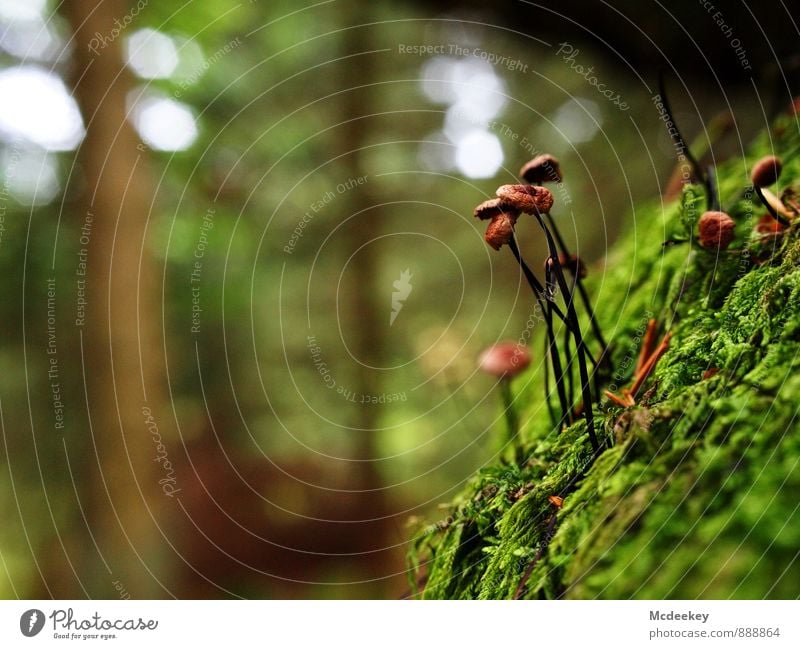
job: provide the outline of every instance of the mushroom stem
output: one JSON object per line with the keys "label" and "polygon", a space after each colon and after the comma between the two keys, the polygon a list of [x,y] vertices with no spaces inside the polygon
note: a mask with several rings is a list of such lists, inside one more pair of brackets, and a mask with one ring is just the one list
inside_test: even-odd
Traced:
{"label": "mushroom stem", "polygon": [[[545,292],[545,288],[532,272],[526,262],[522,258],[514,235],[508,243],[508,245],[520,266],[527,281],[542,308],[548,303],[544,298]],[[566,316],[557,305],[550,303],[552,307],[551,311],[557,315],[565,324],[568,324]]]}
{"label": "mushroom stem", "polygon": [[782,203],[773,193],[768,190],[755,185],[754,188],[761,201],[767,209],[771,216],[786,227],[790,227],[791,223],[788,218],[789,212]]}
{"label": "mushroom stem", "polygon": [[563,270],[558,258],[558,251],[554,240],[540,213],[535,213],[534,216],[544,232],[550,256],[554,258],[553,268],[566,305],[566,312],[575,342],[580,377],[582,398],[584,403],[583,414],[586,422],[588,435],[594,451],[598,453],[601,448],[595,430],[593,414],[593,402],[589,376],[586,361],[586,346],[581,333],[580,326],[574,304],[574,297],[565,279]]}
{"label": "mushroom stem", "polygon": [[[581,278],[576,275],[575,279],[578,290],[588,314],[593,332],[601,347],[600,360],[603,356],[607,348],[607,344],[600,329],[595,316],[588,293]],[[562,253],[567,257],[570,257],[570,253],[565,241],[558,230],[555,220],[548,212],[546,217]],[[595,361],[594,366],[598,365]]]}
{"label": "mushroom stem", "polygon": [[508,244],[534,294],[539,305],[542,310],[547,332],[548,354],[553,362],[553,371],[560,405],[562,413],[562,419],[558,423],[559,429],[564,421],[571,422],[572,418],[571,407],[566,395],[564,381],[564,372],[556,341],[553,325],[553,313],[557,314],[566,324],[566,319],[558,307],[544,298],[544,289],[521,256],[515,237],[513,234]]}
{"label": "mushroom stem", "polygon": [[[575,404],[574,381],[574,372],[570,370],[567,374],[567,390],[568,400],[570,404]],[[571,358],[571,348],[570,343],[571,331],[567,328],[565,328],[564,333],[563,345],[566,358]]]}
{"label": "mushroom stem", "polygon": [[545,400],[550,420],[554,428],[560,429],[560,421],[555,412],[549,397],[550,393],[550,357],[549,350],[550,340],[547,336],[544,341],[544,353],[543,357],[544,361],[544,385],[546,398]]}
{"label": "mushroom stem", "polygon": [[711,195],[709,211],[720,211],[721,205],[718,186],[716,182],[714,167],[709,165],[707,169],[708,188]]}
{"label": "mushroom stem", "polygon": [[712,209],[713,192],[708,177],[704,174],[701,166],[697,160],[693,155],[688,145],[681,134],[672,112],[668,99],[666,91],[664,70],[663,69],[658,72],[658,81],[659,91],[665,112],[672,126],[670,134],[674,143],[690,163],[696,178],[705,186],[707,209]]}
{"label": "mushroom stem", "polygon": [[513,405],[513,398],[510,385],[510,380],[507,376],[500,379],[500,391],[506,424],[506,443],[512,447],[514,451],[514,460],[519,464],[522,459],[522,449],[518,435],[519,433],[519,421],[517,413]]}

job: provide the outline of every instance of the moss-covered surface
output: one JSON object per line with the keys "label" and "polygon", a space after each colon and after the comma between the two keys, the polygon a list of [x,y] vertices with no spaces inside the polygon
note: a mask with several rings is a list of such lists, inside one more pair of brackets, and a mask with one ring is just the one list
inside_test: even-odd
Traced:
{"label": "moss-covered surface", "polygon": [[[614,376],[604,387],[620,388],[630,382],[645,322],[650,316],[673,335],[671,343],[634,407],[623,409],[602,401],[595,423],[613,445],[593,461],[582,421],[556,435],[542,409],[542,377],[531,376],[517,394],[527,461],[521,468],[505,462],[481,471],[451,507],[449,517],[418,532],[409,558],[415,595],[426,598],[790,598],[800,597],[800,435],[796,424],[800,398],[800,226],[774,237],[755,233],[754,226],[765,211],[748,190],[748,171],[761,155],[774,152],[785,160],[780,185],[800,184],[800,161],[795,154],[800,143],[794,118],[787,117],[752,146],[747,158],[730,160],[717,170],[723,207],[736,221],[737,239],[728,251],[717,255],[687,244],[661,249],[661,241],[690,234],[705,203],[701,187],[688,185],[679,201],[638,211],[631,234],[610,253],[596,315],[607,333],[612,330],[611,359]],[[564,496],[560,509],[548,497]]]}

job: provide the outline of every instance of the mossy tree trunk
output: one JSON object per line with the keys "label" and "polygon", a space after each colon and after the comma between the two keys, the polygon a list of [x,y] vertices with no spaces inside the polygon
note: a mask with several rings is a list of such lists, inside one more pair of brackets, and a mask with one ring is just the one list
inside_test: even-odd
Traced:
{"label": "mossy tree trunk", "polygon": [[[736,220],[736,240],[728,250],[713,253],[689,243],[662,248],[661,241],[691,237],[706,201],[700,186],[686,186],[677,202],[640,209],[630,233],[609,253],[598,316],[606,331],[615,331],[611,346],[612,382],[621,388],[630,382],[647,321],[655,317],[661,335],[671,331],[671,343],[633,407],[622,408],[603,400],[595,425],[614,445],[593,461],[582,421],[558,434],[542,416],[543,377],[530,377],[519,395],[527,461],[522,466],[498,465],[481,471],[453,506],[450,517],[419,532],[410,555],[411,575],[419,596],[429,598],[795,598],[800,577],[800,504],[800,437],[797,421],[800,400],[800,242],[797,225],[773,235],[754,227],[765,211],[754,195],[746,172],[761,155],[776,154],[785,160],[779,189],[800,185],[800,162],[794,154],[800,142],[794,115],[755,142],[745,160],[730,160],[717,170],[723,208]],[[557,507],[548,496],[566,493],[562,507]]]}

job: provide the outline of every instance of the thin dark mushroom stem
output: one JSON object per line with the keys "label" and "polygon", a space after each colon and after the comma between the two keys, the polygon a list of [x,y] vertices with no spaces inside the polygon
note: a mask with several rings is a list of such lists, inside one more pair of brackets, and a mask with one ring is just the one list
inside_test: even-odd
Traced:
{"label": "thin dark mushroom stem", "polygon": [[755,190],[762,203],[773,218],[779,222],[785,227],[789,227],[791,223],[787,218],[779,213],[766,198],[758,185],[754,185]]}
{"label": "thin dark mushroom stem", "polygon": [[[574,380],[574,375],[572,359],[573,357],[571,347],[572,332],[570,328],[565,327],[563,337],[563,343],[564,355],[567,360],[567,370],[566,375],[568,400],[570,404],[575,404]],[[551,275],[555,275],[552,269],[552,262],[547,261],[546,266],[550,271]],[[573,276],[570,290],[574,295],[575,283],[575,278]],[[574,416],[574,407],[573,414]]]}
{"label": "thin dark mushroom stem", "polygon": [[[600,388],[600,364],[604,359],[607,360],[606,355],[607,347],[599,332],[599,326],[595,334],[600,336],[600,341],[603,345],[599,359],[595,359],[588,348],[584,344],[586,357],[590,360],[594,369],[592,376],[595,392],[598,396],[601,393]],[[588,294],[584,286],[579,282],[580,278],[577,274],[573,274],[571,278],[570,290],[573,295],[577,286],[582,297],[584,304],[588,311],[591,325],[597,326],[591,306]],[[569,337],[565,334],[565,353],[568,359],[572,356],[569,347]],[[573,377],[571,372],[568,377],[570,381],[569,390],[571,396],[574,394],[572,383]],[[574,402],[573,397],[570,396],[570,401]]]}
{"label": "thin dark mushroom stem", "polygon": [[563,322],[568,326],[567,317],[561,309],[555,304],[544,299],[545,292],[545,288],[533,273],[527,264],[522,258],[514,235],[508,243],[509,247],[517,260],[529,285],[533,291],[543,311],[548,311],[544,308],[548,303],[552,307],[551,311]]}
{"label": "thin dark mushroom stem", "polygon": [[545,264],[545,277],[546,297],[550,303],[554,303],[557,293],[557,287],[555,282],[554,282],[551,264],[549,261],[551,257],[548,257]]}
{"label": "thin dark mushroom stem", "polygon": [[[567,373],[567,393],[570,405],[575,403],[574,382],[574,373],[568,364],[569,371]],[[563,345],[566,358],[570,359],[572,355],[570,342],[571,338],[571,332],[568,328],[564,328],[564,334]]]}
{"label": "thin dark mushroom stem", "polygon": [[557,313],[562,320],[567,322],[558,308],[544,298],[544,288],[522,258],[513,234],[508,244],[537,300],[539,305],[542,310],[546,325],[549,355],[553,364],[553,371],[556,383],[557,392],[562,413],[562,417],[559,426],[565,421],[571,422],[572,418],[571,406],[567,399],[564,380],[564,372],[555,338],[552,314]]}
{"label": "thin dark mushroom stem", "polygon": [[711,197],[710,210],[715,211],[720,211],[721,205],[718,187],[715,176],[715,172],[713,166],[709,166],[707,169],[708,186],[711,193]]}
{"label": "thin dark mushroom stem", "polygon": [[688,145],[682,135],[672,112],[666,90],[664,69],[658,71],[658,85],[660,95],[665,112],[671,124],[674,131],[672,138],[674,143],[689,162],[697,179],[704,185],[706,192],[706,196],[708,209],[711,209],[713,194],[709,179],[704,173],[702,167],[692,153]]}
{"label": "thin dark mushroom stem", "polygon": [[558,418],[549,397],[550,393],[550,361],[549,348],[550,342],[549,337],[546,337],[544,341],[544,353],[543,357],[544,361],[544,385],[546,398],[545,399],[546,404],[552,425],[556,428],[560,428],[562,418]]}
{"label": "thin dark mushroom stem", "polygon": [[[581,278],[576,273],[575,281],[582,300],[589,316],[591,328],[601,347],[601,359],[608,346],[597,322],[587,291]],[[556,223],[552,216],[548,213],[546,217],[563,255],[570,258],[570,252],[565,241],[561,235]]]}
{"label": "thin dark mushroom stem", "polygon": [[586,347],[581,333],[580,326],[574,304],[574,298],[565,279],[562,267],[557,258],[558,250],[555,242],[542,216],[537,212],[534,216],[544,232],[550,256],[554,258],[553,268],[566,305],[566,311],[573,335],[575,340],[583,401],[583,413],[587,426],[587,432],[594,451],[599,452],[601,448],[596,434],[593,413],[593,402],[590,381],[586,361]]}

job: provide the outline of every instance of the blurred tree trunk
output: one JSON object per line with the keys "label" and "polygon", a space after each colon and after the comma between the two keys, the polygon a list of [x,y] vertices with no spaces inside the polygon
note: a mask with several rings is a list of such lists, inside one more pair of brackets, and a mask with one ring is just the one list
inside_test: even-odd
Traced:
{"label": "blurred tree trunk", "polygon": [[[368,185],[350,192],[348,208],[350,214],[356,214],[353,227],[348,228],[347,255],[353,254],[350,284],[347,288],[349,317],[354,338],[353,352],[358,364],[355,375],[355,392],[365,395],[379,395],[383,389],[380,373],[366,366],[382,366],[386,343],[386,330],[391,287],[379,286],[376,280],[381,274],[374,241],[382,231],[380,211],[369,209],[375,204]],[[362,520],[364,544],[362,562],[366,578],[382,578],[391,570],[402,570],[402,558],[396,566],[390,550],[376,551],[397,544],[401,539],[392,539],[393,519],[389,518],[390,508],[378,459],[380,455],[376,440],[381,422],[381,405],[366,403],[356,410],[352,431],[355,438],[354,464],[352,470],[356,502],[352,510]],[[369,85],[375,80],[374,55],[366,54],[346,61],[339,84],[342,94],[337,118],[342,124],[336,131],[340,138],[336,146],[338,154],[347,154],[341,160],[342,178],[351,179],[368,174],[360,163],[360,152],[367,143],[372,109],[372,97],[375,86]],[[369,42],[373,29],[368,27],[345,29],[342,54],[346,56],[372,49]],[[357,79],[352,76],[355,68],[359,70]],[[359,21],[369,22],[362,14]]]}
{"label": "blurred tree trunk", "polygon": [[[121,51],[123,37],[114,21],[123,19],[131,8],[124,0],[73,0],[61,6],[74,31],[74,94],[87,124],[87,134],[78,154],[85,183],[80,196],[82,209],[75,218],[81,226],[87,213],[93,217],[88,256],[86,325],[81,331],[87,380],[87,401],[91,428],[85,431],[92,439],[84,466],[87,474],[76,480],[87,487],[81,495],[88,526],[108,565],[108,572],[98,558],[85,529],[75,535],[78,574],[92,597],[116,597],[119,584],[134,598],[157,597],[166,594],[149,572],[159,575],[160,533],[154,521],[168,501],[158,481],[164,474],[142,409],[148,406],[165,441],[172,424],[164,388],[163,344],[159,334],[158,283],[145,241],[153,188],[146,171],[147,156],[126,119],[126,96],[132,85],[124,66]],[[53,593],[57,596],[79,596],[76,585],[66,583]],[[102,49],[90,50],[90,43],[98,34],[108,39]],[[59,575],[48,575],[49,583],[62,584]]]}

